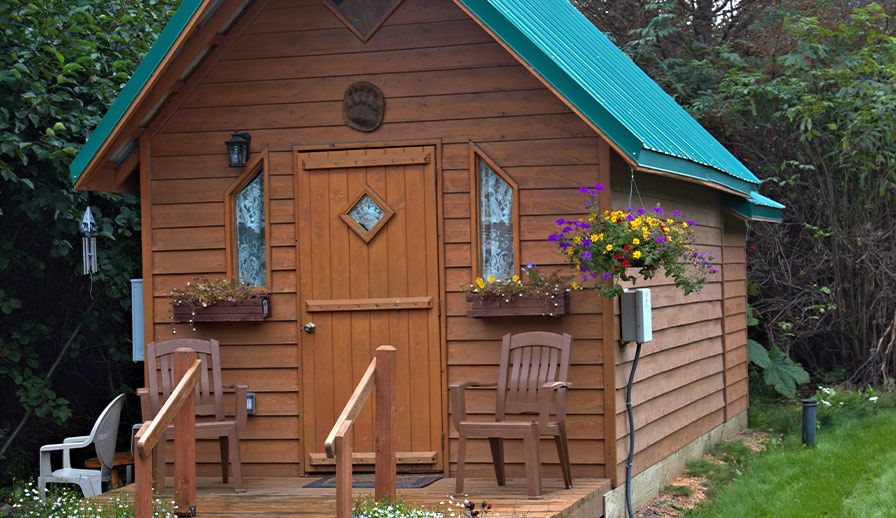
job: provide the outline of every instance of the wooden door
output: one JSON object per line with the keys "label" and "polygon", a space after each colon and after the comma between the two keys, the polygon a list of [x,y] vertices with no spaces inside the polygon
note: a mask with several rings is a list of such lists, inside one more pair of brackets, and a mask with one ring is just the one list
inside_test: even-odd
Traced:
{"label": "wooden door", "polygon": [[[443,468],[442,447],[441,365],[438,311],[439,282],[435,150],[432,146],[296,153],[297,262],[299,271],[299,326],[301,358],[303,472],[332,468],[324,458],[323,442],[379,345],[390,344],[397,348],[398,457],[400,469],[437,470]],[[354,451],[372,459],[374,449],[373,396],[354,425]],[[313,334],[303,331],[307,323],[314,323]]]}

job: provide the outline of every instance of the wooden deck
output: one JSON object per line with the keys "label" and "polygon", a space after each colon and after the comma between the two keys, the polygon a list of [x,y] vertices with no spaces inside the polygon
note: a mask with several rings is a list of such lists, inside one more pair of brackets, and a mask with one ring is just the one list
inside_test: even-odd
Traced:
{"label": "wooden deck", "polygon": [[[315,481],[317,477],[304,478],[243,478],[247,492],[240,494],[234,493],[230,487],[218,481],[200,479],[197,494],[197,518],[244,518],[251,517],[318,518],[334,516],[335,488],[304,488],[305,485]],[[525,479],[508,479],[505,487],[498,487],[494,479],[466,479],[465,486],[469,499],[477,502],[486,501],[493,505],[492,516],[538,518],[598,518],[603,515],[603,494],[611,488],[607,479],[575,479],[573,488],[568,490],[563,487],[562,479],[544,479],[542,500],[527,500]],[[406,501],[435,506],[447,501],[454,488],[455,479],[450,478],[437,481],[423,489],[399,489],[399,496]],[[356,489],[352,492],[358,496],[372,493],[373,489]],[[117,490],[133,492],[133,484]]]}

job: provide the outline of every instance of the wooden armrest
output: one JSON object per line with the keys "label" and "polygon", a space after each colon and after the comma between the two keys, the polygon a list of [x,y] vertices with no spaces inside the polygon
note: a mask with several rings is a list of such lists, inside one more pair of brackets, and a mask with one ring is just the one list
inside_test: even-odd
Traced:
{"label": "wooden armrest", "polygon": [[451,420],[457,430],[462,421],[466,420],[465,397],[465,390],[469,387],[497,387],[497,382],[487,383],[481,383],[472,381],[461,383],[456,383],[449,386],[450,393],[451,413]]}
{"label": "wooden armrest", "polygon": [[568,382],[564,381],[558,381],[554,382],[545,383],[541,388],[548,389],[556,390],[561,389],[568,389],[572,384]]}
{"label": "wooden armrest", "polygon": [[497,382],[485,383],[478,382],[472,381],[461,383],[456,383],[449,386],[449,390],[455,390],[459,389],[464,390],[467,388],[472,387],[480,388],[497,387]]}
{"label": "wooden armrest", "polygon": [[237,434],[242,429],[246,422],[247,418],[247,395],[248,385],[243,385],[232,384],[228,385],[222,385],[222,388],[236,391],[235,406],[235,417],[237,430]]}
{"label": "wooden armrest", "polygon": [[149,397],[149,393],[147,388],[138,388],[136,392],[139,397],[140,401],[141,411],[141,418],[144,422],[147,421],[151,421],[154,417],[154,412],[151,406],[151,402]]}

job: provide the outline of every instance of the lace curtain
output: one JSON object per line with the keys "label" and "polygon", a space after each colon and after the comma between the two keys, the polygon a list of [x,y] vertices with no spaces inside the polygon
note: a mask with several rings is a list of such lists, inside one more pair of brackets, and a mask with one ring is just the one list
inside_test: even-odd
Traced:
{"label": "lace curtain", "polygon": [[266,269],[265,223],[263,173],[259,172],[246,186],[235,195],[236,231],[237,275],[242,281],[247,282],[254,286],[267,286]]}
{"label": "lace curtain", "polygon": [[482,276],[486,278],[492,275],[499,279],[507,279],[513,276],[515,270],[513,212],[513,191],[511,186],[484,161],[480,159],[478,163],[479,172],[480,244],[482,263]]}

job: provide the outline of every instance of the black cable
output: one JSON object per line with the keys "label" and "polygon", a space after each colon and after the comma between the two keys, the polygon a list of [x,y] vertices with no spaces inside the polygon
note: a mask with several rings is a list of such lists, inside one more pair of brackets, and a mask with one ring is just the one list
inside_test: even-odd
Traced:
{"label": "black cable", "polygon": [[630,440],[628,458],[626,468],[626,505],[629,518],[634,518],[631,500],[631,474],[635,445],[635,435],[631,396],[632,387],[641,351],[642,343],[637,343],[636,351],[631,370],[626,390],[626,407],[628,415]]}

